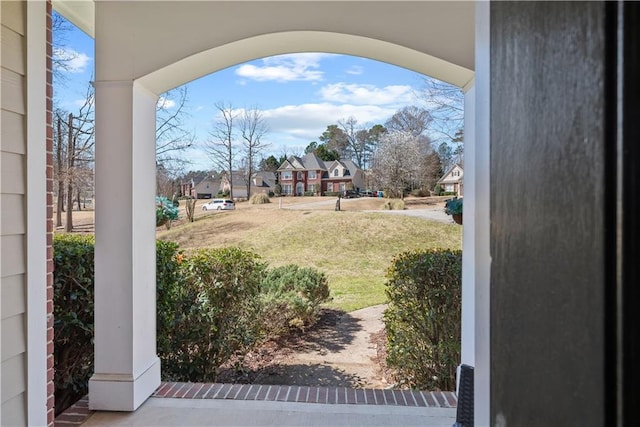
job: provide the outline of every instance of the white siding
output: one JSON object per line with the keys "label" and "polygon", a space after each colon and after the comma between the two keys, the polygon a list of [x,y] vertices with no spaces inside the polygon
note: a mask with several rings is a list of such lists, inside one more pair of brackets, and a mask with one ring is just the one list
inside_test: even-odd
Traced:
{"label": "white siding", "polygon": [[1,357],[0,378],[1,382],[0,393],[1,410],[0,415],[0,425],[27,425],[26,394],[26,349],[27,345],[26,332],[26,216],[25,205],[26,183],[26,105],[26,84],[25,73],[26,61],[25,18],[26,2],[1,2],[1,4],[0,25],[1,50],[0,69],[0,118],[2,122],[0,137],[0,206],[2,213],[0,224],[0,248],[1,252],[0,267],[0,351]]}

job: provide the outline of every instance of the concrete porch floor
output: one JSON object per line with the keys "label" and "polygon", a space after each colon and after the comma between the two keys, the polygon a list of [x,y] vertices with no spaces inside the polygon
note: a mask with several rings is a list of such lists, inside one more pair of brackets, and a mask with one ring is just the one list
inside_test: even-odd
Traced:
{"label": "concrete porch floor", "polygon": [[369,427],[382,426],[414,426],[451,427],[455,420],[456,408],[416,407],[381,405],[365,405],[304,403],[296,402],[199,399],[183,399],[151,397],[134,413],[114,412],[95,412],[81,425],[85,427],[110,426],[365,426]]}
{"label": "concrete porch floor", "polygon": [[354,389],[342,387],[321,387],[206,383],[190,383],[166,382],[161,384],[151,397],[136,412],[103,412],[90,410],[87,395],[56,417],[55,427],[96,426],[368,426],[414,426],[450,427],[455,422],[457,397],[454,392],[379,389]]}

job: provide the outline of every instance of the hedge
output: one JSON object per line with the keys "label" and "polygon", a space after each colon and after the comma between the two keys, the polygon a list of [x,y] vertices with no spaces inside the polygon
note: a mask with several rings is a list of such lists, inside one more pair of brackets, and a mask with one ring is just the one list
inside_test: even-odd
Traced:
{"label": "hedge", "polygon": [[462,251],[445,249],[407,252],[400,254],[394,258],[387,273],[386,292],[390,303],[383,316],[387,333],[387,364],[396,370],[396,379],[400,384],[423,390],[455,390],[456,369],[460,359],[461,289],[461,267]]}
{"label": "hedge", "polygon": [[94,240],[92,236],[65,234],[54,236],[53,244],[54,250],[54,285],[54,362],[55,406],[57,415],[88,392],[88,381],[93,372],[94,351],[93,346],[94,322]]}
{"label": "hedge", "polygon": [[[186,255],[175,242],[156,241],[156,265],[157,351],[162,363],[163,380],[204,382],[216,380],[217,368],[233,355],[244,354],[267,334],[273,336],[284,331],[273,325],[268,314],[278,307],[278,314],[288,327],[303,327],[314,323],[319,304],[328,300],[328,288],[324,274],[313,269],[290,266],[269,270],[256,254],[236,248],[205,249]],[[94,348],[93,344],[94,322],[94,238],[90,236],[64,234],[54,236],[54,354],[56,413],[58,414],[87,393],[89,379],[93,373]]]}

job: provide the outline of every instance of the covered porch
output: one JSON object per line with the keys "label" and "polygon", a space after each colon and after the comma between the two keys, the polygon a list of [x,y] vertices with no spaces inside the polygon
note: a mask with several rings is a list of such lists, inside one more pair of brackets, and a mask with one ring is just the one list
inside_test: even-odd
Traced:
{"label": "covered porch", "polygon": [[[96,39],[96,246],[95,375],[91,378],[88,410],[108,411],[95,416],[96,424],[160,423],[172,404],[179,418],[201,413],[201,401],[149,398],[160,386],[160,364],[155,352],[154,201],[155,103],[160,93],[208,73],[252,59],[283,53],[317,51],[363,56],[405,67],[457,85],[465,92],[465,202],[463,278],[462,363],[475,366],[475,425],[636,425],[640,419],[640,395],[635,390],[639,372],[634,355],[639,353],[640,212],[639,86],[640,5],[632,2],[407,2],[348,1],[224,2],[65,1],[52,1],[55,8]],[[54,408],[47,383],[52,377],[47,279],[51,257],[46,221],[51,190],[47,188],[47,139],[46,32],[47,2],[1,2],[2,31],[2,309],[1,418],[18,425],[45,425]],[[339,422],[324,404],[295,411],[290,405],[312,405],[298,402],[230,402],[211,400],[210,415],[192,421],[210,424],[224,415],[238,420],[251,412],[257,423],[296,421],[323,424]],[[385,414],[363,413],[367,424],[385,423]],[[127,215],[114,215],[109,208],[116,205]],[[555,192],[559,181],[567,186],[567,191]],[[20,307],[6,303],[9,292]]]}

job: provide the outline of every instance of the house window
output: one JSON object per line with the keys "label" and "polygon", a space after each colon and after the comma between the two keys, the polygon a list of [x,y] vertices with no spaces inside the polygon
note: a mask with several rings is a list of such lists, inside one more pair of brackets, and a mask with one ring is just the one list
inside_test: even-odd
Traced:
{"label": "house window", "polygon": [[455,191],[454,186],[453,184],[445,184],[445,191],[448,192],[453,192]]}
{"label": "house window", "polygon": [[281,179],[284,180],[291,180],[292,178],[292,172],[290,171],[285,171],[281,172]]}
{"label": "house window", "polygon": [[303,176],[303,172],[299,172],[301,171],[297,172],[297,178],[298,180],[302,180],[304,179]]}
{"label": "house window", "polygon": [[339,173],[338,169],[335,169],[333,172],[333,176],[336,177],[340,176],[339,175]]}
{"label": "house window", "polygon": [[333,188],[333,183],[328,183],[327,187],[327,191],[329,192],[333,192],[334,191]]}
{"label": "house window", "polygon": [[340,183],[340,191],[343,192],[347,189],[346,188],[345,183]]}
{"label": "house window", "polygon": [[282,185],[282,193],[287,195],[291,195],[292,193],[292,185],[290,184],[286,184]]}
{"label": "house window", "polygon": [[309,171],[308,174],[308,178],[311,179],[316,179],[316,171]]}

